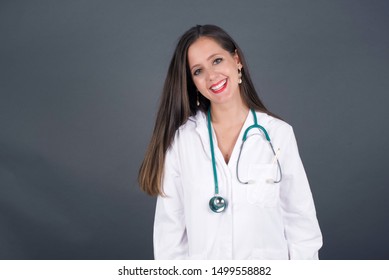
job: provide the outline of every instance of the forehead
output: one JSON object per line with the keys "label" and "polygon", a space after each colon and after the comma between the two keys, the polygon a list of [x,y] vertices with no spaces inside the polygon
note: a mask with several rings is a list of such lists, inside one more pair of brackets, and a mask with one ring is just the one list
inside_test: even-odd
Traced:
{"label": "forehead", "polygon": [[188,59],[189,65],[200,63],[206,60],[210,56],[214,54],[228,54],[229,52],[222,48],[219,43],[217,43],[214,39],[207,37],[201,37],[195,41],[188,49]]}

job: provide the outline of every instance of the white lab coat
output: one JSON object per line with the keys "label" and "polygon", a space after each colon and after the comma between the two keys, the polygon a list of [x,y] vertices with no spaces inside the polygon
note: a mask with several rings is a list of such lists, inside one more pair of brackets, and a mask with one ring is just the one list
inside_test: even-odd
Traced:
{"label": "white lab coat", "polygon": [[229,202],[225,212],[215,213],[211,211],[208,204],[214,193],[214,181],[206,114],[199,112],[178,129],[173,143],[166,156],[163,186],[166,197],[158,196],[154,224],[154,259],[318,259],[318,251],[322,245],[322,238],[308,181],[301,161],[292,127],[285,122],[263,113],[257,112],[258,123],[267,130],[277,153],[282,169],[283,177],[280,183],[268,183],[266,179],[276,179],[278,175],[276,162],[272,150],[261,132],[257,129],[250,130],[249,134],[259,134],[248,138],[244,146],[239,165],[239,175],[242,181],[254,180],[256,182],[246,185],[238,182],[236,174],[236,164],[244,130],[254,123],[252,113],[249,112],[227,165],[217,144],[217,139],[213,131],[213,137],[220,195]]}

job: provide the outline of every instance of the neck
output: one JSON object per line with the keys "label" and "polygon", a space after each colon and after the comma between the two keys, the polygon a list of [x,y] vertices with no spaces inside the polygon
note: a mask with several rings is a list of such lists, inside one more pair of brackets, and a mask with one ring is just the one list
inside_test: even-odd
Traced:
{"label": "neck", "polygon": [[215,104],[212,104],[211,107],[212,122],[215,124],[224,125],[233,125],[239,123],[243,123],[245,120],[247,116],[249,109],[246,105],[242,103],[238,103],[230,104],[227,106]]}

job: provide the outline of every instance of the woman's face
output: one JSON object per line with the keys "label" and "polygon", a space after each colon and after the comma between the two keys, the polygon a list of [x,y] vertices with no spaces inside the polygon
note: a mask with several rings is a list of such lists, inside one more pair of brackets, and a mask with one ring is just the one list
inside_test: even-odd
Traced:
{"label": "woman's face", "polygon": [[188,48],[188,62],[193,81],[199,92],[213,104],[226,104],[240,98],[240,94],[238,80],[239,80],[238,71],[242,66],[236,53],[232,54],[224,49],[213,39],[206,37],[201,37]]}

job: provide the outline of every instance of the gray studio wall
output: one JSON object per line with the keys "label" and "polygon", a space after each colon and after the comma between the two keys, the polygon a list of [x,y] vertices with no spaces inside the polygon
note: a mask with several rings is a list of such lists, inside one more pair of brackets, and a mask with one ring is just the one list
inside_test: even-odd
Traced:
{"label": "gray studio wall", "polygon": [[268,107],[293,125],[316,203],[319,221],[324,235],[323,259],[389,259],[388,222],[389,210],[388,133],[389,43],[389,5],[387,1],[172,1],[3,1],[0,7],[0,259],[152,259],[152,226],[155,200],[140,192],[136,180],[137,172],[151,134],[160,93],[170,58],[179,35],[195,24],[213,23],[221,26],[233,36],[245,52],[254,81]]}

